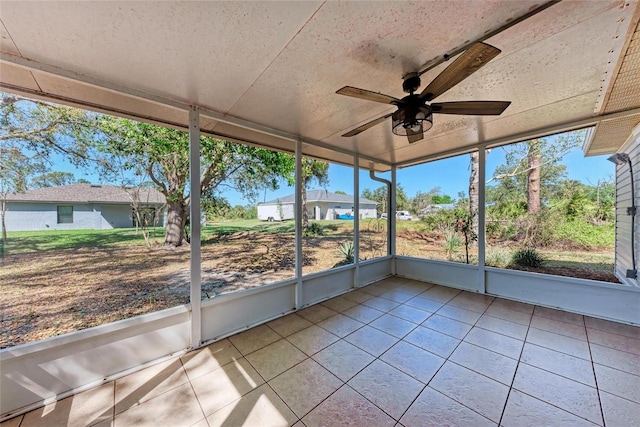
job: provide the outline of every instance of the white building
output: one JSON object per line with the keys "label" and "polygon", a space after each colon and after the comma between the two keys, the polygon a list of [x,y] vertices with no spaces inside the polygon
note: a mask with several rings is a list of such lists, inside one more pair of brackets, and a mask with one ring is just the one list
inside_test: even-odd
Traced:
{"label": "white building", "polygon": [[[310,219],[320,220],[331,219],[337,219],[341,215],[348,215],[355,216],[354,195],[338,194],[323,190],[309,190],[307,193],[307,212]],[[294,218],[295,193],[271,201],[258,204],[258,219],[263,220],[271,220],[280,221]],[[359,198],[359,218],[377,218],[377,202],[367,199]]]}

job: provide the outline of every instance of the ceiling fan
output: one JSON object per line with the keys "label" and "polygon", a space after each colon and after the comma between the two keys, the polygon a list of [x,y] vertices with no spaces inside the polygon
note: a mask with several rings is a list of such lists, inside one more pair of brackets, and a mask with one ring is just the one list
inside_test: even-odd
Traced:
{"label": "ceiling fan", "polygon": [[418,94],[413,93],[421,86],[420,73],[415,72],[405,75],[403,79],[403,90],[410,94],[401,99],[391,96],[346,85],[335,93],[376,102],[394,105],[398,107],[396,111],[375,119],[344,134],[344,138],[354,136],[392,117],[392,132],[397,135],[407,136],[409,143],[414,143],[423,139],[425,131],[429,130],[433,124],[433,113],[442,114],[473,115],[499,115],[512,103],[507,101],[466,101],[435,103],[430,102],[441,95],[475,72],[499,54],[501,50],[479,41],[463,53]]}

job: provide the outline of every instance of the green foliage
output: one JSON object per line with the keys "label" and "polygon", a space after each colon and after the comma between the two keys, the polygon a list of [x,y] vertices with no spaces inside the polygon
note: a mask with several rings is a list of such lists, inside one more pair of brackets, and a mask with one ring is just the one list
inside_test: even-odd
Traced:
{"label": "green foliage", "polygon": [[444,195],[436,194],[432,196],[431,201],[434,204],[450,204],[454,203],[454,201],[452,197],[448,195]]}
{"label": "green foliage", "polygon": [[588,250],[592,250],[602,248],[613,248],[615,244],[615,226],[613,222],[600,225],[594,224],[581,220],[560,222],[554,225],[553,231],[555,240],[561,245],[564,244],[573,248]]}
{"label": "green foliage", "polygon": [[543,265],[545,261],[543,257],[534,249],[530,248],[523,248],[525,249],[520,249],[515,252],[512,257],[512,263],[519,266],[537,268]]}
{"label": "green foliage", "polygon": [[354,262],[354,245],[353,241],[342,242],[339,246],[339,251],[342,265],[350,264]]}
{"label": "green foliage", "polygon": [[454,230],[449,230],[444,237],[444,248],[448,259],[451,260],[453,259],[453,255],[458,252],[459,248],[463,243],[462,239],[460,237]]}
{"label": "green foliage", "polygon": [[304,229],[303,234],[304,237],[310,237],[323,236],[324,234],[323,226],[318,222],[310,222],[308,226]]}
{"label": "green foliage", "polygon": [[511,263],[512,256],[509,250],[501,248],[494,248],[488,247],[485,256],[485,265],[489,266],[501,268],[505,268]]}
{"label": "green foliage", "polygon": [[30,188],[41,188],[61,186],[68,185],[75,183],[76,181],[74,174],[69,172],[54,171],[40,174],[31,178]]}
{"label": "green foliage", "polygon": [[[387,212],[388,208],[388,201],[387,186],[383,185],[375,190],[365,189],[361,192],[361,197],[367,199],[375,201],[378,203],[378,212]],[[410,205],[409,198],[400,184],[398,184],[396,190],[396,204],[397,210],[410,210]]]}

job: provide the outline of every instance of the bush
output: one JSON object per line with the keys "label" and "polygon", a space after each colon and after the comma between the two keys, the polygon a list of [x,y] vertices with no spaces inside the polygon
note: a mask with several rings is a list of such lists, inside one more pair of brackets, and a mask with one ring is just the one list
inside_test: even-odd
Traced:
{"label": "bush", "polygon": [[342,259],[341,262],[345,265],[350,264],[354,262],[354,244],[351,240],[340,244],[339,247],[340,255]]}
{"label": "bush", "polygon": [[309,223],[308,227],[303,231],[303,236],[306,237],[323,236],[324,234],[323,228],[322,225],[316,222],[311,222],[313,223]]}
{"label": "bush", "polygon": [[445,234],[444,239],[444,245],[445,251],[449,260],[452,260],[455,253],[458,252],[459,247],[463,244],[463,242],[459,235],[454,231],[450,231]]}
{"label": "bush", "polygon": [[515,252],[512,258],[512,264],[524,267],[531,267],[535,268],[540,267],[544,264],[545,260],[535,249],[528,248],[526,249],[520,249]]}
{"label": "bush", "polygon": [[511,256],[510,251],[505,249],[499,248],[488,248],[485,257],[485,264],[488,266],[503,268],[507,267],[511,260]]}

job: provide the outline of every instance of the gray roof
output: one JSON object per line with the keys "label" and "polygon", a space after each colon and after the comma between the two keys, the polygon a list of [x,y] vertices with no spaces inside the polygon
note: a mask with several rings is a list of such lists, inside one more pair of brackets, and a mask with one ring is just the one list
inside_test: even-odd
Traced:
{"label": "gray roof", "polygon": [[34,202],[81,203],[98,203],[131,204],[131,198],[129,194],[136,195],[139,203],[160,204],[165,204],[165,198],[163,194],[157,190],[143,187],[131,188],[126,190],[119,186],[107,185],[81,184],[72,184],[63,186],[51,187],[29,190],[23,193],[11,193],[7,195],[7,201]]}
{"label": "gray roof", "polygon": [[[326,190],[307,190],[307,203],[312,202],[324,202],[345,203],[354,204],[354,195],[338,194],[330,192]],[[286,204],[295,203],[295,194],[291,194],[283,197],[259,204],[259,205],[278,204]],[[378,202],[360,197],[359,202],[361,204],[370,204],[377,205]]]}

